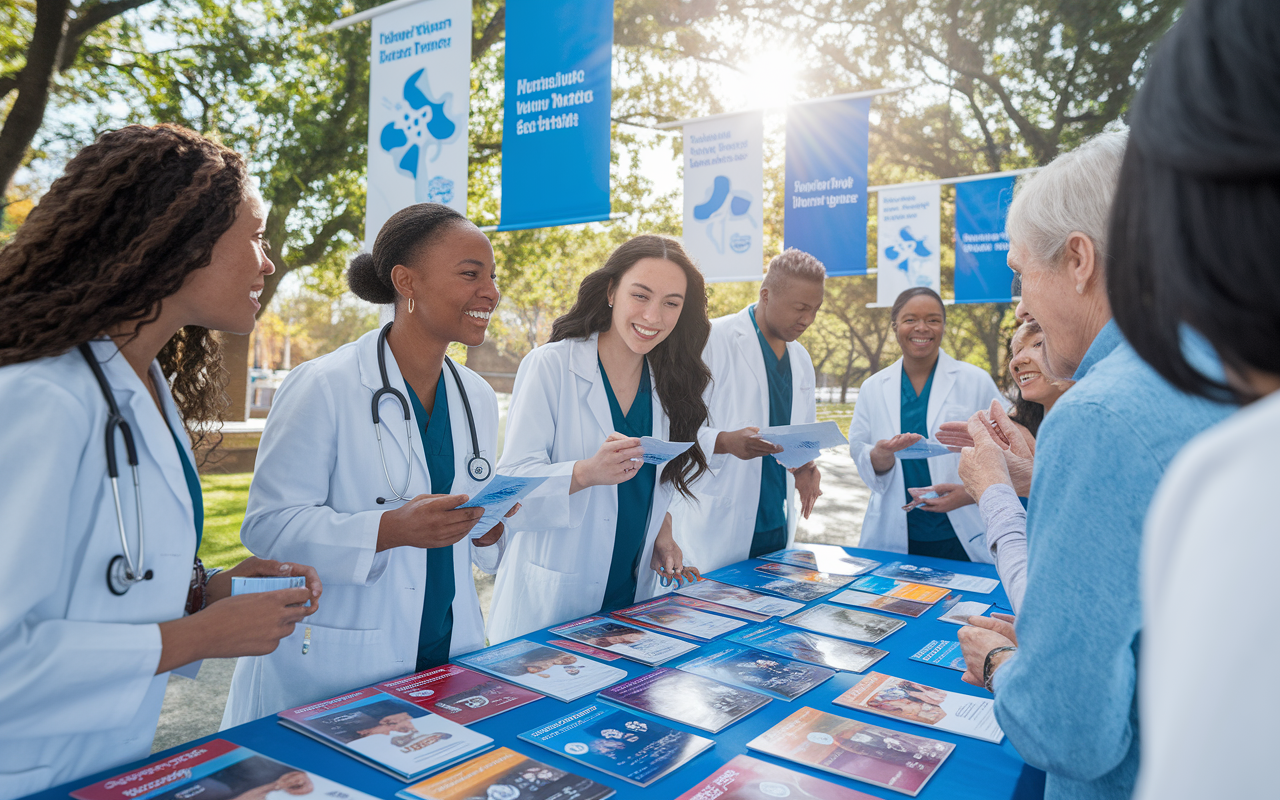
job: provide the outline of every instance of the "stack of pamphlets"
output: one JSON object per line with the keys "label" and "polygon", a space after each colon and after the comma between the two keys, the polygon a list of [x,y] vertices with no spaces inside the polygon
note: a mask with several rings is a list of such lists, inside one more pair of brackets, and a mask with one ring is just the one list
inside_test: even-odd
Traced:
{"label": "stack of pamphlets", "polygon": [[[678,595],[667,595],[653,600],[613,612],[611,616],[631,624],[681,636],[701,642],[708,642],[750,624],[735,616],[746,612]],[[721,608],[730,615],[723,615],[700,609],[699,605],[706,607]],[[753,614],[752,622],[768,618]]]}
{"label": "stack of pamphlets", "polygon": [[413,781],[479,754],[493,747],[493,739],[373,688],[366,688],[324,701],[278,713],[281,724],[315,739],[367,764],[406,781]]}
{"label": "stack of pamphlets", "polygon": [[836,588],[846,586],[855,579],[851,576],[821,572],[806,568],[780,563],[770,563],[755,567],[756,571],[772,576],[800,582],[816,583]]}
{"label": "stack of pamphlets", "polygon": [[725,644],[718,647],[708,647],[692,659],[677,665],[678,669],[789,701],[818,686],[837,673],[833,670],[749,648]]}
{"label": "stack of pamphlets", "polygon": [[816,777],[744,755],[738,755],[676,800],[778,800],[778,798],[836,800],[876,800],[871,795],[839,786]]}
{"label": "stack of pamphlets", "polygon": [[835,699],[835,703],[844,706],[998,744],[1003,738],[1003,733],[995,717],[993,698],[985,698],[945,691],[900,678],[872,672],[857,684]]}
{"label": "stack of pamphlets", "polygon": [[941,587],[963,592],[990,593],[1000,584],[997,579],[968,575],[895,561],[882,566],[874,571],[873,575],[914,583]]}
{"label": "stack of pamphlets", "polygon": [[649,666],[655,666],[696,649],[697,645],[653,632],[625,622],[601,617],[591,616],[550,629],[550,632],[613,653]]}
{"label": "stack of pamphlets", "polygon": [[82,800],[232,800],[239,798],[290,797],[315,800],[376,800],[370,796],[313,773],[287,765],[230,742],[215,739],[196,747],[95,784],[70,792],[72,797]]}
{"label": "stack of pamphlets", "polygon": [[849,589],[931,605],[946,597],[949,593],[946,588],[917,584],[872,575],[859,578],[851,584]]}
{"label": "stack of pamphlets", "polygon": [[777,551],[759,556],[763,560],[786,564],[832,574],[853,576],[862,574],[879,566],[881,562],[849,555],[843,548],[833,545],[797,543],[793,548]]}
{"label": "stack of pamphlets", "polygon": [[817,769],[916,796],[955,748],[953,744],[870,725],[805,707],[798,710],[786,719],[747,744],[748,748]]}
{"label": "stack of pamphlets", "polygon": [[713,733],[717,733],[769,703],[771,698],[762,694],[722,683],[700,675],[675,669],[659,668],[646,674],[603,690],[597,695],[601,699],[649,713]]}
{"label": "stack of pamphlets", "polygon": [[485,719],[540,699],[542,695],[453,664],[447,664],[412,675],[379,684],[373,687],[462,725]]}
{"label": "stack of pamphlets", "polygon": [[683,765],[715,744],[712,740],[673,729],[624,709],[609,706],[589,705],[571,714],[520,735],[521,739],[628,782],[646,787]]}
{"label": "stack of pamphlets", "polygon": [[504,746],[398,792],[397,796],[406,800],[540,800],[603,800],[617,793],[611,787],[533,760]]}
{"label": "stack of pamphlets", "polygon": [[803,607],[804,603],[782,599],[748,589],[708,579],[705,579],[677,589],[677,594],[683,595],[768,616],[784,616],[798,610]]}
{"label": "stack of pamphlets", "polygon": [[568,702],[597,691],[627,677],[626,671],[579,655],[528,640],[519,639],[461,656],[457,660],[463,664],[491,675],[506,679],[545,695]]}
{"label": "stack of pamphlets", "polygon": [[905,621],[825,603],[812,607],[781,620],[785,624],[821,633],[874,644],[906,625]]}
{"label": "stack of pamphlets", "polygon": [[857,607],[870,608],[914,618],[918,618],[931,608],[930,604],[850,589],[829,597],[833,602]]}
{"label": "stack of pamphlets", "polygon": [[764,625],[730,635],[729,640],[757,649],[790,657],[813,664],[843,671],[864,672],[889,653],[864,645],[776,625]]}
{"label": "stack of pamphlets", "polygon": [[945,667],[962,672],[966,671],[966,665],[964,661],[960,643],[956,641],[938,640],[932,640],[917,652],[908,658],[913,660]]}

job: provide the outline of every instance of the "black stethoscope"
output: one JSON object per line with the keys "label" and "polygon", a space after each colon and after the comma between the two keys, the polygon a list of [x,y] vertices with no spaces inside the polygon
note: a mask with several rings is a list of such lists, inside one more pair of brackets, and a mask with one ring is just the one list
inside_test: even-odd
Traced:
{"label": "black stethoscope", "polygon": [[[382,466],[392,497],[388,498],[376,497],[377,504],[409,500],[412,496],[406,494],[412,477],[412,418],[408,401],[401,392],[390,386],[386,366],[386,339],[394,322],[389,322],[380,330],[377,348],[378,363],[382,385],[373,395],[371,406]],[[379,402],[384,394],[391,394],[401,405],[406,426],[406,450],[407,472],[404,486],[397,491],[389,475],[380,428]],[[466,464],[467,473],[476,481],[487,480],[492,474],[492,464],[480,455],[478,436],[468,396],[456,367],[447,355],[444,360],[453,376],[462,400],[469,428],[473,454]]]}
{"label": "black stethoscope", "polygon": [[[78,348],[91,369],[108,406],[105,441],[108,474],[110,479],[123,554],[116,556],[109,562],[106,575],[108,587],[112,594],[119,596],[124,595],[133,584],[153,579],[152,570],[144,570],[144,544],[143,511],[136,445],[128,422],[123,418],[101,367],[88,343],[81,343]],[[118,486],[119,473],[116,453],[115,434],[117,428],[124,441],[128,463],[132,471],[135,495],[138,535],[138,559],[135,565],[127,540]]]}

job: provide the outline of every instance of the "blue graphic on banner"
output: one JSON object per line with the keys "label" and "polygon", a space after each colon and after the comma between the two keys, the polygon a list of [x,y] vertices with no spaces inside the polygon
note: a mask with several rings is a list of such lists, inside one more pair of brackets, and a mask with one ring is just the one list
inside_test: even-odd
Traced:
{"label": "blue graphic on banner", "polygon": [[694,207],[693,216],[695,220],[706,223],[706,232],[718,254],[724,254],[726,247],[725,231],[730,220],[744,220],[747,233],[735,232],[728,237],[727,247],[735,253],[743,253],[750,249],[752,239],[750,231],[758,227],[756,223],[748,214],[752,204],[752,197],[748,192],[734,191],[730,199],[731,183],[729,176],[718,175],[714,179],[713,186],[706,201]]}
{"label": "blue graphic on banner", "polygon": [[395,104],[394,111],[400,116],[386,124],[380,132],[379,145],[393,159],[395,172],[415,179],[415,201],[447,204],[453,199],[454,181],[439,175],[429,176],[427,164],[438,157],[444,143],[453,142],[459,129],[446,108],[452,100],[452,93],[445,93],[437,103],[431,100],[425,69],[419,69],[408,78],[403,87],[401,102]]}
{"label": "blue graphic on banner", "polygon": [[1015,178],[1010,176],[956,184],[955,239],[955,303],[1010,302],[1012,273],[1007,264],[1009,243],[1005,228],[1005,220],[1012,197]]}
{"label": "blue graphic on banner", "polygon": [[613,32],[613,2],[565,0],[510,0],[506,7],[505,86],[502,174],[501,230],[547,227],[608,219],[610,213],[611,63]]}
{"label": "blue graphic on banner", "polygon": [[824,263],[828,276],[865,275],[867,271],[867,211],[866,207],[869,97],[797,105],[789,108],[786,126],[786,178],[784,246],[806,251]]}

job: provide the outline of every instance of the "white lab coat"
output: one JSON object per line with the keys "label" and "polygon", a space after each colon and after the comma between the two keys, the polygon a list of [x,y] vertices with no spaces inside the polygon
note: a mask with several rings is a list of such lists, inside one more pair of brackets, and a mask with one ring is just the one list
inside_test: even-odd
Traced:
{"label": "white lab coat", "polygon": [[[707,473],[693,486],[697,501],[678,496],[672,501],[673,528],[686,562],[705,572],[748,558],[754,533],[759,498],[762,459],[742,460],[729,456],[715,474]],[[713,375],[708,400],[711,426],[716,432],[737,430],[748,426],[767,427],[769,423],[769,395],[766,369],[757,334],[747,308],[737,313],[716,319],[702,357]],[[790,425],[816,422],[815,373],[810,356],[798,341],[786,344],[792,377],[792,404]],[[787,473],[787,514],[788,544],[794,539],[798,518],[794,478]]]}
{"label": "white lab coat", "polygon": [[[0,581],[0,799],[21,796],[149,755],[169,674],[154,675],[162,653],[158,623],[183,616],[196,546],[193,507],[172,433],[141,380],[109,340],[91,344],[137,444],[145,534],[145,565],[155,576],[115,597],[106,585],[107,565],[122,551],[103,441],[108,409],[98,384],[78,350],[0,369]],[[122,438],[117,434],[120,498],[130,550],[137,559],[137,520],[132,476]],[[169,423],[190,458],[182,423],[157,364],[150,367]]]}
{"label": "white lab coat", "polygon": [[[319,608],[269,655],[238,660],[222,724],[224,728],[414,671],[428,554],[421,548],[402,547],[376,552],[380,516],[403,503],[377,504],[376,498],[390,496],[371,416],[371,397],[382,385],[377,362],[377,329],[332,353],[294,368],[278,391],[261,440],[241,538],[250,550],[262,557],[308,564],[316,569],[325,587]],[[455,589],[451,656],[484,647],[483,621],[470,564],[493,573],[505,548],[506,535],[496,545],[478,549],[467,538],[453,545]],[[455,381],[447,367],[443,371],[453,436],[455,471],[452,493],[474,494],[481,485],[471,479],[466,468],[472,447],[466,413]],[[493,462],[496,446],[498,413],[495,392],[475,372],[458,367],[471,403],[482,456]],[[397,490],[403,485],[406,468],[405,431],[402,407],[391,394],[384,394],[379,404],[386,465]],[[408,496],[431,493],[420,428],[413,422],[413,464]],[[404,394],[405,382],[389,346],[385,349],[389,385]],[[306,626],[312,630],[309,654],[300,652]]]}
{"label": "white lab coat", "polygon": [[[861,532],[860,547],[906,553],[908,549],[906,513],[900,509],[907,502],[901,462],[897,460],[890,471],[878,476],[869,457],[875,442],[901,433],[901,385],[903,362],[899,361],[866,379],[860,390],[849,432],[850,452],[862,479],[872,491]],[[966,420],[975,412],[988,409],[993,399],[1008,404],[988,373],[974,365],[957,361],[940,350],[927,410],[927,429],[932,439],[943,422]],[[977,562],[992,563],[992,556],[985,544],[985,526],[975,503],[947,513],[952,525],[971,560]],[[959,453],[927,459],[933,483],[961,483],[958,473]]]}
{"label": "white lab coat", "polygon": [[[598,364],[597,334],[586,339],[564,340],[538,347],[523,359],[518,371],[509,412],[500,471],[509,475],[557,476],[566,479],[558,496],[549,497],[546,512],[525,517],[523,512],[512,520],[512,540],[496,580],[488,627],[490,643],[502,642],[548,626],[593,613],[602,606],[612,554],[618,504],[616,486],[594,486],[569,496],[568,487],[575,461],[592,457],[614,428],[604,383]],[[662,482],[659,466],[638,573],[637,602],[660,594],[659,576],[649,567],[652,550],[674,490],[671,484]],[[669,424],[654,384],[652,393],[654,437],[667,439]],[[705,452],[711,453],[715,434],[704,427],[698,438]]]}

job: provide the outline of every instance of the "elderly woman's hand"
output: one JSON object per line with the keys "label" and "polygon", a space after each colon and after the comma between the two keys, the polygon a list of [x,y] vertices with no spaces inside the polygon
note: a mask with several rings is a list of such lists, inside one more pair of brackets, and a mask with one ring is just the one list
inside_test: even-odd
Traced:
{"label": "elderly woman's hand", "polygon": [[995,439],[990,428],[985,412],[976,412],[970,420],[969,431],[975,443],[973,446],[963,448],[958,470],[966,491],[970,496],[980,502],[983,495],[990,486],[998,484],[1014,485],[1005,460],[1005,451]]}
{"label": "elderly woman's hand", "polygon": [[1021,497],[1029,497],[1033,471],[1035,448],[1035,438],[1026,428],[1012,420],[998,402],[992,401],[989,418],[996,433],[995,440],[1005,451],[1005,459],[1016,493]]}

